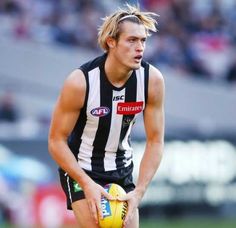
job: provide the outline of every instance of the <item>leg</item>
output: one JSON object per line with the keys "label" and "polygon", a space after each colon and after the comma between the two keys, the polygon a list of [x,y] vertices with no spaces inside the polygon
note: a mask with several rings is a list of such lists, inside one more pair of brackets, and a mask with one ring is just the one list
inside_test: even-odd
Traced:
{"label": "leg", "polygon": [[137,209],[133,216],[132,220],[130,222],[127,227],[128,228],[139,228],[139,213],[138,209]]}
{"label": "leg", "polygon": [[95,222],[90,213],[86,199],[81,199],[83,200],[79,200],[72,203],[72,208],[76,218],[79,225],[79,228],[98,228],[99,226],[95,224]]}

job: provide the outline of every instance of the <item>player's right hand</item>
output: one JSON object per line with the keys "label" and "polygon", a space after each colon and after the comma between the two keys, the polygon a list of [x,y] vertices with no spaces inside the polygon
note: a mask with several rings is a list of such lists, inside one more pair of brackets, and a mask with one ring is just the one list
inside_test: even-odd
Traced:
{"label": "player's right hand", "polygon": [[101,200],[102,196],[103,196],[109,200],[115,200],[115,198],[108,193],[107,193],[103,187],[96,183],[92,181],[90,183],[86,184],[86,185],[83,190],[84,190],[86,201],[87,199],[88,206],[91,214],[94,219],[96,224],[98,224],[98,216],[101,218],[103,218],[102,210],[101,205]]}

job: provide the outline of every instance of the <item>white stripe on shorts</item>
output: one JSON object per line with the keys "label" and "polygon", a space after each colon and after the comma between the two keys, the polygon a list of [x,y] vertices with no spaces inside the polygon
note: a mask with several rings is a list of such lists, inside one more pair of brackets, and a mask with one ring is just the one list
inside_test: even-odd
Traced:
{"label": "white stripe on shorts", "polygon": [[70,186],[69,181],[69,177],[67,174],[67,183],[68,191],[71,204],[72,203],[72,199]]}

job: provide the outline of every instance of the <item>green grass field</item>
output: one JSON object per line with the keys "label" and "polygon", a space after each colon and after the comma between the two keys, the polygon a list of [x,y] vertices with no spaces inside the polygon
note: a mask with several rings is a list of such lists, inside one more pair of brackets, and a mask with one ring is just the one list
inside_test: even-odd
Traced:
{"label": "green grass field", "polygon": [[[164,219],[158,220],[159,219],[155,220],[154,219],[150,220],[146,219],[142,219],[140,223],[140,228],[236,228],[236,219],[232,220],[212,219],[207,218],[209,219],[184,219],[162,220]],[[5,224],[0,224],[0,228],[18,228],[18,226],[14,226]],[[75,226],[62,226],[64,227],[59,227],[62,228],[78,228]],[[43,228],[40,226],[35,226],[31,228]]]}
{"label": "green grass field", "polygon": [[231,219],[233,220],[211,219],[183,219],[169,220],[171,221],[165,220],[144,220],[142,219],[140,224],[140,228],[187,228],[236,228],[236,218],[235,220]]}

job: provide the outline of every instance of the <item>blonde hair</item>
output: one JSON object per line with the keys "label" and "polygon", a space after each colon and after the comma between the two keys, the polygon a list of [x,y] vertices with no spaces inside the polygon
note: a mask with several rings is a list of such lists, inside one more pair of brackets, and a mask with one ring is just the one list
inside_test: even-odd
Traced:
{"label": "blonde hair", "polygon": [[157,31],[156,24],[157,26],[157,21],[153,18],[160,15],[158,15],[152,12],[142,12],[138,7],[134,6],[132,6],[127,3],[126,8],[122,9],[120,8],[114,13],[102,19],[104,20],[103,24],[99,27],[98,38],[98,42],[100,46],[104,51],[108,51],[110,49],[109,48],[106,41],[108,37],[111,37],[117,39],[119,38],[120,31],[119,27],[120,23],[126,20],[131,21],[138,24],[143,24],[146,30],[147,34],[147,36],[150,36],[150,31],[155,32]]}

